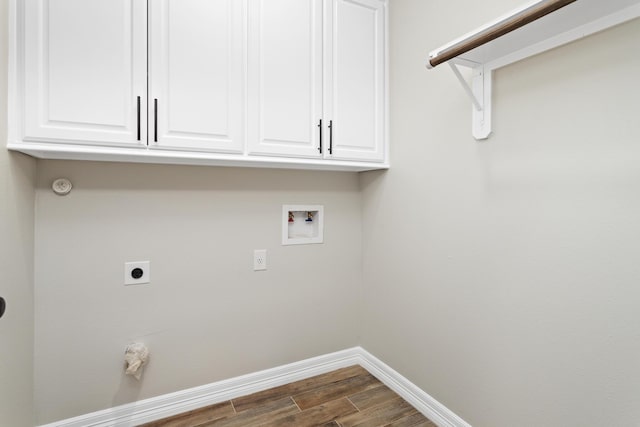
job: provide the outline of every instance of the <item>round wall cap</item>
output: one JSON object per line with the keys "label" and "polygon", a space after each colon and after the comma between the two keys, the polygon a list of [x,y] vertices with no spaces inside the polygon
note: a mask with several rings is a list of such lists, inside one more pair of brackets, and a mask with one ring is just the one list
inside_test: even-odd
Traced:
{"label": "round wall cap", "polygon": [[72,184],[69,179],[65,178],[59,178],[54,181],[52,185],[52,188],[55,194],[62,195],[64,195],[69,194],[72,188]]}

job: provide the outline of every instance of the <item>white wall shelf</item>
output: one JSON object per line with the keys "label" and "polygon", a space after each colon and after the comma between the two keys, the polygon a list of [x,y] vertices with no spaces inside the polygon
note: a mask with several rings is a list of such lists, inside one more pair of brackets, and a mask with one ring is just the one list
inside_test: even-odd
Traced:
{"label": "white wall shelf", "polygon": [[[633,19],[640,16],[640,0],[576,0],[568,4],[525,25],[445,61],[441,60],[446,53],[470,44],[484,35],[515,22],[521,17],[535,10],[553,3],[562,3],[557,0],[537,0],[528,3],[517,9],[431,52],[426,62],[427,68],[432,68],[443,62],[448,63],[472,100],[473,106],[473,135],[477,140],[485,139],[491,134],[491,94],[492,72],[497,69],[529,57],[568,43]],[[467,83],[457,67],[467,67],[472,69],[471,84]]]}

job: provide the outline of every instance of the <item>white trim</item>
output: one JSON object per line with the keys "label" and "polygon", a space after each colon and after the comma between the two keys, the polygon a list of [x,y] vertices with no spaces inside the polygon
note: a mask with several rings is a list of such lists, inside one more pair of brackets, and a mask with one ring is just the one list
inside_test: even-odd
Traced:
{"label": "white trim", "polygon": [[149,149],[141,147],[109,147],[50,143],[44,142],[15,142],[10,141],[7,145],[7,149],[21,152],[37,158],[63,160],[82,160],[166,164],[217,166],[270,168],[348,171],[357,172],[389,168],[388,163],[380,162],[348,161],[260,156],[206,152],[167,150],[153,148]]}
{"label": "white trim", "polygon": [[359,346],[349,349],[233,378],[202,386],[176,392],[44,425],[39,427],[129,427],[153,421],[253,393],[325,373],[341,368],[353,365],[360,365],[403,398],[440,427],[471,427],[469,424],[383,362]]}
{"label": "white trim", "polygon": [[471,425],[417,386],[411,382],[389,366],[374,356],[361,347],[357,347],[361,360],[359,364],[413,406],[424,415],[440,427],[471,427]]}
{"label": "white trim", "polygon": [[22,21],[18,21],[19,9],[25,6],[21,3],[14,0],[8,2],[8,40],[8,45],[7,58],[8,62],[7,71],[8,84],[7,89],[7,142],[17,138],[19,133],[18,126],[18,120],[22,115],[18,113],[22,107],[18,101],[22,96],[17,91],[22,87],[20,77],[24,73],[21,73],[22,58],[17,47],[19,42],[19,38],[23,33],[23,25]]}

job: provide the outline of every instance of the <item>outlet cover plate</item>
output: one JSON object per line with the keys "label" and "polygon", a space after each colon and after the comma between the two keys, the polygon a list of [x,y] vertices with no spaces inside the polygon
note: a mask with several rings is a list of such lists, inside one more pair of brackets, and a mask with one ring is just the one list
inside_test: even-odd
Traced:
{"label": "outlet cover plate", "polygon": [[[124,270],[124,285],[130,285],[145,284],[150,283],[151,278],[150,265],[150,261],[140,261],[136,262],[126,262]],[[138,278],[134,278],[132,274],[133,270],[138,268],[142,270],[142,275]]]}
{"label": "outlet cover plate", "polygon": [[254,250],[254,271],[259,271],[268,269],[267,268],[267,253],[266,249],[263,249],[259,250]]}

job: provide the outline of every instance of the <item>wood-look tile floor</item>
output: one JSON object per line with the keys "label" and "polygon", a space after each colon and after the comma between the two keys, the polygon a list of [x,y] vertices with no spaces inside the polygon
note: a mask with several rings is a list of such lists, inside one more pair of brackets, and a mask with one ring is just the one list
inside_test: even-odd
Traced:
{"label": "wood-look tile floor", "polygon": [[381,426],[398,427],[434,427],[435,425],[399,396],[360,366],[352,366],[325,374],[277,387],[161,420],[145,424],[143,427],[255,427],[259,426],[298,427],[316,426],[333,427],[377,427]]}

